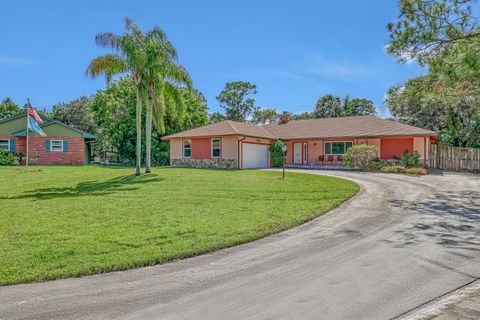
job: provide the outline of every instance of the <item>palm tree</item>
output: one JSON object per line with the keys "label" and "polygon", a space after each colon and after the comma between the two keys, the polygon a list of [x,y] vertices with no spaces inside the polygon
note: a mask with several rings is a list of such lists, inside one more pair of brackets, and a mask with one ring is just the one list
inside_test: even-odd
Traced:
{"label": "palm tree", "polygon": [[182,66],[177,63],[177,54],[175,49],[172,44],[168,41],[164,32],[156,27],[147,32],[145,39],[146,43],[147,68],[143,78],[145,85],[148,103],[146,121],[146,173],[151,173],[151,149],[152,127],[153,116],[155,119],[155,125],[158,132],[165,133],[164,117],[167,106],[171,108],[171,114],[175,115],[180,124],[184,114],[184,106],[178,86],[186,86],[191,87],[191,80],[187,72]]}
{"label": "palm tree", "polygon": [[97,45],[114,51],[114,53],[98,57],[91,61],[87,69],[86,73],[94,78],[103,74],[106,78],[108,84],[114,75],[125,73],[131,74],[136,88],[136,134],[137,138],[136,145],[136,176],[140,175],[141,157],[142,109],[142,97],[145,89],[143,79],[147,63],[145,45],[145,36],[134,22],[126,17],[125,22],[126,31],[123,35],[118,35],[111,33],[105,33],[97,34],[95,40]]}

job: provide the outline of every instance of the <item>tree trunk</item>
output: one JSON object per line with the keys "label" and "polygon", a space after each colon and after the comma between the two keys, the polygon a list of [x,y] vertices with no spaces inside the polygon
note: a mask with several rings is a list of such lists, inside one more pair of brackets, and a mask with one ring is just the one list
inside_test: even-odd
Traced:
{"label": "tree trunk", "polygon": [[137,137],[136,146],[136,174],[134,175],[138,176],[142,173],[140,171],[141,169],[141,156],[142,134],[142,101],[141,97],[140,88],[137,84],[136,91],[136,133]]}
{"label": "tree trunk", "polygon": [[151,152],[152,148],[151,144],[152,138],[152,128],[153,106],[153,91],[149,86],[148,91],[148,105],[146,119],[146,168],[145,172],[147,173],[151,173]]}

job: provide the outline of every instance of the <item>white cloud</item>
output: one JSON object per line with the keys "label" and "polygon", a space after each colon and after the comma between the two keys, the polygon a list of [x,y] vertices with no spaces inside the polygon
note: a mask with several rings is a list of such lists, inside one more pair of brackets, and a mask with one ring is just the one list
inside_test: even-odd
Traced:
{"label": "white cloud", "polygon": [[318,76],[331,79],[340,80],[354,80],[358,77],[364,78],[370,76],[372,76],[378,73],[378,67],[376,66],[343,59],[327,59],[319,54],[315,53],[306,55],[304,58],[294,63],[295,68],[300,71],[314,76]]}
{"label": "white cloud", "polygon": [[0,54],[0,66],[13,67],[30,67],[37,66],[40,64],[39,63],[33,60],[21,57],[15,57],[11,56],[3,55]]}

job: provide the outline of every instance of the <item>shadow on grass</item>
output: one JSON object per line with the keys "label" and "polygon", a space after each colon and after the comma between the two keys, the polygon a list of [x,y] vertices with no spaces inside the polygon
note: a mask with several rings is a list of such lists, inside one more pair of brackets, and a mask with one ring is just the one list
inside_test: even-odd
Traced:
{"label": "shadow on grass", "polygon": [[139,185],[162,181],[165,179],[155,174],[150,174],[137,177],[132,175],[117,177],[104,181],[87,181],[78,183],[75,187],[42,188],[28,191],[16,196],[8,196],[4,197],[0,196],[0,199],[26,199],[47,200],[57,198],[70,198],[86,196],[102,196],[112,194],[117,192],[132,191],[137,190]]}

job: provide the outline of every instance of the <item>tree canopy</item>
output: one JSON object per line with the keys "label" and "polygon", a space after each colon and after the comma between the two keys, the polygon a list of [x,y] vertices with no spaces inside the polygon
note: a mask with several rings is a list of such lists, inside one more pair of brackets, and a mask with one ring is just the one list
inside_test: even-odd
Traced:
{"label": "tree canopy", "polygon": [[480,29],[474,9],[475,0],[399,0],[399,20],[387,25],[390,35],[390,41],[386,50],[400,62],[416,61],[420,64],[428,67],[428,74],[412,79],[388,89],[385,103],[393,116],[398,120],[440,132],[440,142],[456,146],[479,146],[480,132]]}
{"label": "tree canopy", "polygon": [[[124,77],[112,83],[104,90],[100,90],[91,98],[91,108],[95,124],[100,128],[98,136],[99,144],[98,148],[107,148],[101,151],[116,151],[121,159],[130,163],[135,163],[136,127],[135,123],[136,107],[136,97],[135,86],[131,77]],[[208,118],[206,101],[202,94],[196,89],[190,90],[185,88],[181,90],[186,102],[186,115],[184,121],[180,124],[175,116],[167,111],[165,117],[165,134],[169,134],[180,131],[208,124]],[[169,156],[168,142],[160,140],[161,135],[156,131],[152,131],[152,165],[165,165],[169,163]],[[142,142],[142,155],[146,152],[145,142]],[[146,110],[142,110],[142,118],[146,118]]]}
{"label": "tree canopy", "polygon": [[19,115],[23,112],[21,108],[11,99],[11,98],[7,97],[0,102],[0,120],[3,119]]}
{"label": "tree canopy", "polygon": [[83,96],[66,103],[61,103],[57,104],[52,107],[51,117],[75,128],[91,133],[96,133],[96,126],[93,120],[92,114],[90,110],[90,100],[87,96]]}
{"label": "tree canopy", "polygon": [[251,114],[254,112],[255,100],[249,96],[251,96],[257,93],[256,89],[256,85],[249,82],[238,81],[226,83],[225,87],[216,98],[220,105],[225,111],[225,118],[231,120],[242,122],[246,122]]}
{"label": "tree canopy", "polygon": [[318,99],[315,104],[314,110],[311,112],[307,112],[300,114],[294,115],[294,119],[303,119],[326,118],[348,116],[371,115],[376,117],[377,113],[376,108],[371,100],[363,98],[354,98],[352,99],[348,96],[342,98],[336,95],[330,94],[326,94]]}

